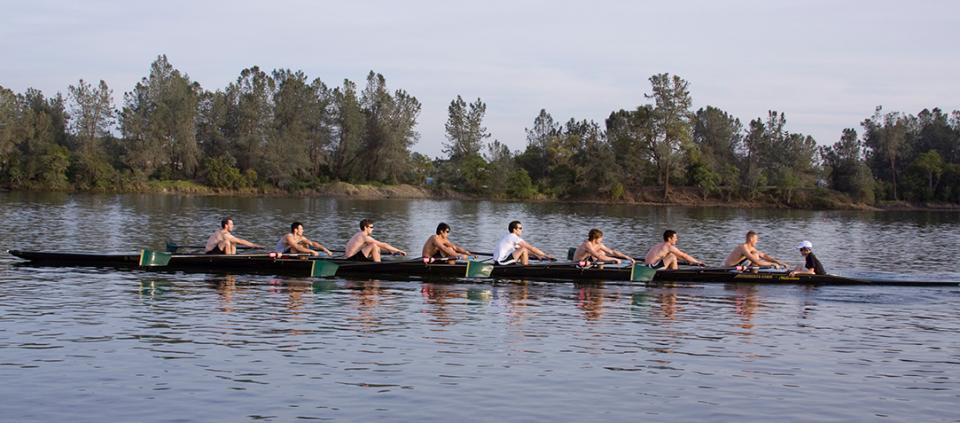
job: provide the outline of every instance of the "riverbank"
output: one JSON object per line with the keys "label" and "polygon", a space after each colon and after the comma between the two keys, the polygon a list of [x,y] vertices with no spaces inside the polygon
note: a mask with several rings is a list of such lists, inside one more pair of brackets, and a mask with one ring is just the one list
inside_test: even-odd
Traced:
{"label": "riverbank", "polygon": [[192,181],[176,180],[153,180],[129,185],[124,190],[108,191],[119,193],[144,193],[219,196],[327,196],[373,200],[380,199],[426,199],[449,200],[475,200],[609,204],[628,204],[654,206],[669,206],[744,208],[766,208],[820,210],[908,211],[913,210],[960,210],[960,204],[942,203],[912,203],[901,201],[892,201],[869,204],[854,201],[846,194],[822,188],[798,190],[792,194],[789,202],[784,202],[779,195],[759,193],[753,199],[723,198],[716,196],[703,196],[701,189],[690,187],[672,187],[669,197],[665,197],[662,188],[651,187],[627,194],[619,201],[595,198],[576,198],[558,199],[541,196],[529,199],[489,198],[448,190],[441,190],[407,184],[387,185],[353,184],[345,182],[329,182],[293,192],[277,188],[253,188],[231,189],[210,187]]}

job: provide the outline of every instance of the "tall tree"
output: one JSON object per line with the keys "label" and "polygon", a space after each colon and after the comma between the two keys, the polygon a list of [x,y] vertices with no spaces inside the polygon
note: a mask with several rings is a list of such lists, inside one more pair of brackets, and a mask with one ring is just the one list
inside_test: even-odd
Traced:
{"label": "tall tree", "polygon": [[392,183],[399,182],[409,175],[410,147],[420,138],[415,128],[421,106],[418,100],[403,90],[397,90],[392,94],[388,91],[384,77],[372,71],[367,76],[367,84],[361,96],[361,102],[366,116],[365,151],[370,155],[365,165],[367,180]]}
{"label": "tall tree", "polygon": [[709,191],[717,190],[722,185],[727,187],[729,194],[739,182],[740,170],[744,160],[743,127],[740,120],[719,109],[711,106],[697,110],[693,120],[693,144],[696,148],[691,150],[690,164],[691,180],[705,189],[705,194]]}
{"label": "tall tree", "polygon": [[864,137],[865,144],[869,149],[868,156],[874,164],[873,170],[878,177],[888,178],[892,191],[892,197],[893,201],[898,201],[897,176],[899,169],[899,159],[907,141],[909,122],[907,118],[899,113],[892,113],[882,114],[882,106],[875,109],[874,115],[861,123],[865,131]]}
{"label": "tall tree", "polygon": [[468,104],[458,95],[456,99],[452,100],[448,108],[448,119],[445,125],[446,137],[448,142],[444,143],[444,151],[452,161],[457,161],[463,158],[480,155],[485,139],[491,137],[483,125],[483,121],[487,106],[479,97],[475,102]]}
{"label": "tall tree", "polygon": [[357,96],[356,85],[348,80],[344,80],[343,86],[334,90],[333,95],[333,135],[331,172],[334,179],[346,181],[355,181],[366,175],[361,175],[361,167],[363,147],[366,125],[366,117]]}
{"label": "tall tree", "polygon": [[242,70],[236,82],[229,85],[226,90],[228,101],[231,106],[228,113],[226,134],[235,146],[233,150],[236,154],[237,162],[242,170],[250,170],[263,171],[263,160],[266,148],[273,129],[273,106],[272,99],[275,88],[275,82],[272,77],[257,66]]}
{"label": "tall tree", "polygon": [[646,148],[658,170],[660,182],[664,189],[664,196],[668,197],[670,193],[670,177],[681,168],[683,161],[683,153],[688,147],[692,138],[691,114],[690,109],[692,102],[688,87],[689,83],[678,76],[664,73],[651,76],[652,93],[645,97],[655,100],[655,107],[653,111],[653,120],[655,131],[654,136],[647,139]]}
{"label": "tall tree", "polygon": [[120,118],[120,128],[128,146],[126,162],[134,172],[143,177],[158,176],[162,178],[190,179],[195,176],[199,161],[199,149],[196,138],[197,104],[200,87],[190,82],[188,76],[179,72],[168,61],[164,54],[151,64],[150,74],[139,82],[132,91],[125,94],[125,103]]}
{"label": "tall tree", "polygon": [[30,188],[63,189],[68,188],[67,170],[69,165],[70,155],[66,147],[67,139],[66,127],[67,123],[64,100],[60,95],[47,99],[39,90],[29,89],[23,94],[17,97],[20,109],[18,130],[15,136],[18,141],[17,156],[13,161],[10,171],[10,180],[13,185]]}
{"label": "tall tree", "polygon": [[75,148],[72,167],[72,180],[81,189],[107,189],[112,186],[115,170],[104,155],[103,140],[110,136],[110,130],[114,122],[114,111],[112,105],[112,91],[103,80],[95,87],[81,79],[76,87],[72,85],[68,88],[70,103],[70,131],[74,139]]}
{"label": "tall tree", "polygon": [[525,128],[527,143],[525,150],[516,159],[519,165],[526,171],[529,178],[536,183],[542,183],[548,174],[547,161],[547,149],[552,140],[560,134],[561,130],[560,126],[556,123],[551,115],[545,109],[541,109],[534,121],[533,128]]}
{"label": "tall tree", "polygon": [[840,140],[832,146],[820,147],[820,153],[824,164],[829,173],[830,186],[834,189],[848,194],[857,200],[872,203],[874,195],[873,191],[874,187],[872,175],[864,160],[863,147],[862,143],[859,139],[856,130],[849,128],[843,130],[843,134]]}
{"label": "tall tree", "polygon": [[16,94],[10,90],[0,86],[0,183],[8,179],[13,157],[17,144],[17,137],[19,117],[19,106]]}

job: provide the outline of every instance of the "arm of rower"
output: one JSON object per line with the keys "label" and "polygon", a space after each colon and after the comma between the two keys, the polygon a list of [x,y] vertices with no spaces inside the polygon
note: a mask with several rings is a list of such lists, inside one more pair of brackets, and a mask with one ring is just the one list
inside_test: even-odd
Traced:
{"label": "arm of rower", "polygon": [[332,252],[329,250],[324,246],[318,242],[313,241],[308,239],[305,236],[303,239],[307,246],[316,248],[322,251],[326,254],[328,255],[332,255]]}
{"label": "arm of rower", "polygon": [[595,251],[591,252],[598,260],[605,261],[614,261],[618,263],[621,261],[613,257],[613,251],[605,246],[602,245],[595,247],[588,245],[587,248]]}
{"label": "arm of rower", "polygon": [[763,256],[766,254],[755,254],[748,250],[743,253],[752,263],[758,266],[773,266],[774,263]]}
{"label": "arm of rower", "polygon": [[378,241],[372,238],[370,238],[371,241],[382,249],[388,252],[393,253],[398,253],[402,255],[407,255],[404,251],[397,248],[389,244],[384,242]]}
{"label": "arm of rower", "polygon": [[231,235],[232,241],[237,244],[252,248],[262,248],[261,246],[252,242],[242,239],[235,237]]}
{"label": "arm of rower", "polygon": [[457,248],[452,243],[446,242],[442,242],[436,241],[436,245],[439,249],[444,255],[446,257],[457,257],[458,253]]}
{"label": "arm of rower", "polygon": [[701,264],[703,263],[688,254],[677,248],[673,246],[670,246],[670,252],[674,253],[679,259],[682,259],[687,262],[693,264]]}
{"label": "arm of rower", "polygon": [[783,262],[765,253],[761,253],[760,256],[763,259],[776,265],[786,267],[786,264]]}
{"label": "arm of rower", "polygon": [[541,257],[552,258],[552,257],[525,241],[523,241],[519,244],[523,247],[529,250],[539,257]]}
{"label": "arm of rower", "polygon": [[606,247],[604,246],[608,255],[619,258],[623,259],[628,260],[632,263],[635,263],[635,259],[620,251]]}

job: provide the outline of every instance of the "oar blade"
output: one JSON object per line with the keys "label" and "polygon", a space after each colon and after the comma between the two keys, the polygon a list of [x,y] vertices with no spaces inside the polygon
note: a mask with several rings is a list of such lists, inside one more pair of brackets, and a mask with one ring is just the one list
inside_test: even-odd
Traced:
{"label": "oar blade", "polygon": [[470,278],[486,278],[490,276],[494,267],[492,264],[481,262],[480,261],[468,260],[465,273],[465,277]]}
{"label": "oar blade", "polygon": [[144,249],[141,250],[139,266],[144,267],[149,267],[164,266],[168,265],[172,255],[169,253]]}
{"label": "oar blade", "polygon": [[339,267],[339,265],[333,262],[325,260],[313,260],[311,268],[311,277],[331,277],[335,275]]}
{"label": "oar blade", "polygon": [[649,267],[644,264],[639,263],[635,263],[632,267],[630,281],[635,282],[648,282],[652,281],[657,271]]}

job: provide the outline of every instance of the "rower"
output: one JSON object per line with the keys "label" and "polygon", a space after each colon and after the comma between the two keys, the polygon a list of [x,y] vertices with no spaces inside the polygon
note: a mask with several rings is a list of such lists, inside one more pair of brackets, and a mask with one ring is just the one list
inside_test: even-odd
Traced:
{"label": "rower", "polygon": [[422,255],[423,259],[432,258],[450,258],[449,262],[452,264],[459,256],[467,260],[471,252],[453,243],[449,240],[449,236],[451,229],[448,224],[442,222],[437,226],[435,235],[431,235],[423,246]]}
{"label": "rower", "polygon": [[749,262],[751,266],[772,267],[779,269],[788,267],[785,263],[757,249],[759,238],[758,234],[751,230],[746,233],[745,243],[737,245],[725,260],[723,266],[728,267],[734,267]]}
{"label": "rower", "polygon": [[663,242],[657,244],[650,249],[645,256],[645,263],[649,268],[674,270],[678,269],[679,261],[681,259],[692,265],[704,265],[704,263],[687,254],[675,246],[678,241],[678,235],[676,231],[670,230],[666,230],[663,234]]}
{"label": "rower", "polygon": [[620,259],[629,260],[633,265],[636,261],[633,258],[619,251],[609,248],[603,244],[603,232],[595,228],[589,231],[587,240],[578,246],[573,257],[574,261],[608,262],[612,261],[618,264],[622,263]]}
{"label": "rower", "polygon": [[826,272],[823,266],[814,254],[812,250],[813,244],[809,241],[803,240],[797,247],[805,258],[805,263],[801,266],[797,266],[797,268],[790,272],[788,276],[794,276],[800,274],[806,274],[825,275]]}
{"label": "rower", "polygon": [[520,238],[523,229],[520,221],[511,221],[508,226],[508,234],[503,237],[496,245],[493,256],[496,264],[504,265],[518,262],[523,265],[529,264],[529,256],[532,254],[541,259],[545,259],[556,260],[552,257]]}
{"label": "rower", "polygon": [[252,248],[263,248],[262,246],[233,236],[232,232],[235,226],[231,217],[225,217],[221,222],[221,229],[216,231],[209,237],[204,250],[206,254],[217,255],[231,255],[236,254],[237,244]]}
{"label": "rower", "polygon": [[381,262],[381,250],[400,255],[405,256],[406,252],[394,247],[389,244],[374,239],[371,235],[374,228],[372,219],[362,219],[359,224],[360,231],[355,234],[347,243],[345,249],[345,255],[347,260]]}
{"label": "rower", "polygon": [[298,222],[293,222],[289,233],[283,236],[277,243],[275,250],[282,254],[292,254],[299,253],[310,254],[317,257],[320,253],[310,248],[311,247],[319,249],[330,257],[333,253],[321,244],[311,240],[302,235],[304,231],[302,223]]}

